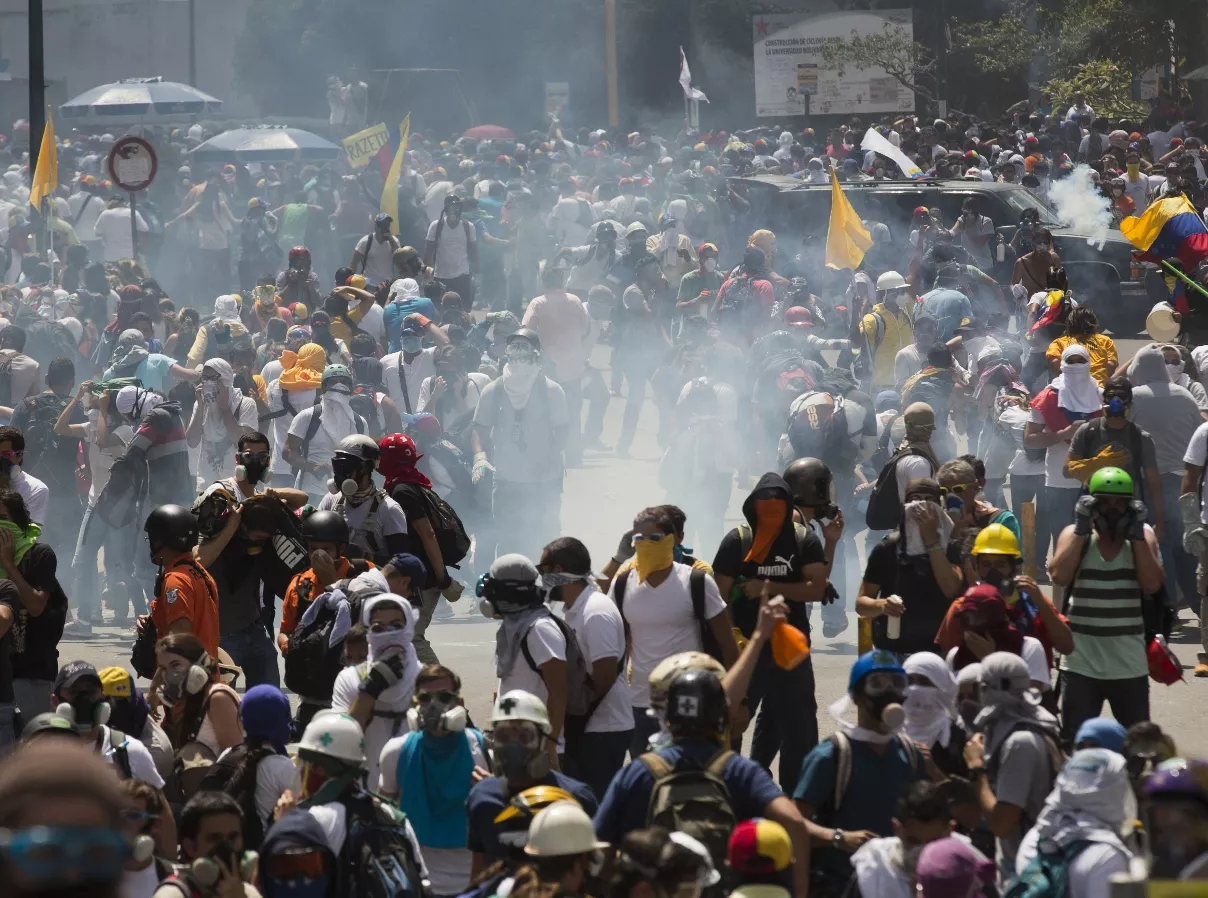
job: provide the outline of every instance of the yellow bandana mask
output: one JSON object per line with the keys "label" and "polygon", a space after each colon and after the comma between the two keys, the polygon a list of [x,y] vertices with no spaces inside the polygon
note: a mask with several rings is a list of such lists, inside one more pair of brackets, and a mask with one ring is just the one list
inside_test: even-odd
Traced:
{"label": "yellow bandana mask", "polygon": [[665,534],[661,540],[645,539],[636,539],[634,543],[635,555],[635,567],[640,582],[644,582],[650,574],[671,567],[674,560],[674,537],[670,534]]}

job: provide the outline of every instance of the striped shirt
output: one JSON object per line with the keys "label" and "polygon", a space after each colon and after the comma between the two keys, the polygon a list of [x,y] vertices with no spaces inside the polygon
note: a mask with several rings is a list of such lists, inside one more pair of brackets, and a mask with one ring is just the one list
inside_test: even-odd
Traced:
{"label": "striped shirt", "polygon": [[1126,541],[1116,556],[1108,562],[1101,553],[1098,534],[1092,534],[1088,549],[1076,576],[1067,612],[1074,641],[1074,654],[1062,657],[1060,669],[1100,680],[1128,679],[1147,676],[1141,590],[1136,576],[1132,545]]}

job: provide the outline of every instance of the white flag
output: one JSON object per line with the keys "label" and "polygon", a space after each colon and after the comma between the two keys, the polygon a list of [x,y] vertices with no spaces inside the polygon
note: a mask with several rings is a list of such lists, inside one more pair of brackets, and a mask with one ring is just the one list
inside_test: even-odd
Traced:
{"label": "white flag", "polygon": [[691,81],[691,75],[685,53],[680,46],[681,56],[681,62],[679,76],[679,81],[686,97],[691,100],[709,102],[707,96],[701,91],[693,87]]}

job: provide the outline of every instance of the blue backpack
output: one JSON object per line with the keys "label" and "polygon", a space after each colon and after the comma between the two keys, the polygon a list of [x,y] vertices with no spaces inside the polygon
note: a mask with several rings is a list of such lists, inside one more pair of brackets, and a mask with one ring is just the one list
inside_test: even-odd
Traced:
{"label": "blue backpack", "polygon": [[1091,845],[1090,841],[1081,840],[1070,843],[1062,850],[1051,844],[1038,846],[1037,854],[1013,883],[1004,891],[1003,898],[1064,898],[1068,893],[1069,867],[1073,860],[1086,848]]}

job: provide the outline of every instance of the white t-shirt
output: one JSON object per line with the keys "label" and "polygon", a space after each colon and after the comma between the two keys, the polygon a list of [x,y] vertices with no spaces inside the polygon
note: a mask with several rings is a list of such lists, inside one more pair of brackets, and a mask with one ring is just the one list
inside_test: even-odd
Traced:
{"label": "white t-shirt", "polygon": [[[156,767],[151,754],[144,744],[131,734],[126,734],[125,747],[132,777],[143,781],[157,789],[163,789],[165,782]],[[114,753],[115,747],[111,741],[112,728],[102,725],[103,736],[100,752],[101,756],[111,764],[115,762]]]}
{"label": "white t-shirt", "polygon": [[[347,810],[344,804],[337,802],[323,805],[313,805],[308,808],[308,812],[320,825],[324,832],[329,847],[335,855],[340,856],[347,833]],[[429,873],[425,860],[412,826],[409,820],[404,819],[402,824],[406,838],[410,841],[421,879],[429,879]]]}
{"label": "white t-shirt", "polygon": [[[1119,847],[1105,842],[1094,842],[1078,853],[1069,864],[1066,898],[1108,898],[1111,892],[1110,881],[1112,874],[1129,872],[1130,855]],[[1036,857],[1039,838],[1037,830],[1033,828],[1025,834],[1016,855],[1015,866],[1017,874],[1022,874],[1030,862]]]}
{"label": "white t-shirt", "polygon": [[[300,792],[299,772],[292,759],[287,755],[274,754],[261,759],[256,771],[255,803],[262,822],[267,827],[272,821],[272,814],[281,795],[288,789],[296,794]],[[228,749],[222,753],[224,757],[232,749]]]}
{"label": "white t-shirt", "polygon": [[[406,362],[402,351],[385,355],[381,360],[384,386],[386,392],[395,403],[400,413],[407,414],[417,414],[420,407],[420,392],[424,380],[435,374],[435,347],[430,347],[420,351],[410,362]],[[403,396],[402,379],[405,379],[407,398]],[[402,360],[402,373],[400,377],[400,360]]]}
{"label": "white t-shirt", "polygon": [[[1050,684],[1050,673],[1046,655],[1042,644],[1034,637],[1024,636],[1020,656],[1024,661],[1028,669],[1030,680],[1046,684]],[[955,647],[948,652],[946,658],[950,668],[960,647]]]}
{"label": "white t-shirt", "polygon": [[[365,729],[364,737],[368,776],[366,782],[378,783],[380,774],[379,763],[383,749],[389,740],[406,732],[408,728],[406,720],[402,717],[411,705],[412,695],[407,694],[394,701],[375,700],[374,713]],[[338,675],[333,688],[332,709],[339,711],[350,712],[353,703],[359,695],[359,687],[369,668],[368,661],[358,665],[345,667]],[[401,715],[398,720],[378,715],[382,711]]]}
{"label": "white t-shirt", "polygon": [[[1045,487],[1052,488],[1074,489],[1082,486],[1080,481],[1065,477],[1063,471],[1069,452],[1070,444],[1064,441],[1060,441],[1047,447],[1045,455]],[[1039,410],[1033,409],[1030,414],[1031,423],[1044,424],[1044,418]]]}
{"label": "white t-shirt", "polygon": [[900,501],[904,504],[908,485],[913,480],[933,477],[933,471],[930,463],[925,457],[915,455],[900,457],[895,468],[896,483]]}
{"label": "white t-shirt", "polygon": [[[565,619],[574,633],[580,649],[590,670],[595,661],[606,658],[622,659],[625,654],[624,622],[614,603],[592,584],[565,611]],[[587,723],[586,732],[623,732],[633,729],[630,686],[622,669],[613,685]]]}
{"label": "white t-shirt", "polygon": [[[103,261],[112,262],[133,257],[134,252],[131,240],[130,209],[126,207],[116,207],[102,212],[97,218],[94,225],[96,236],[103,244],[104,257]],[[141,214],[135,212],[135,221],[137,229],[140,233],[147,233],[148,227]]]}
{"label": "white t-shirt", "polygon": [[[482,390],[490,381],[490,376],[477,372],[472,372],[467,375],[467,383],[465,396],[455,395],[448,388],[442,398],[442,406],[447,410],[442,418],[450,417],[449,409],[457,409],[453,413],[468,411],[471,417],[478,404]],[[419,392],[417,411],[422,408],[430,401],[437,377],[433,375],[424,379]]]}
{"label": "white t-shirt", "polygon": [[1018,447],[1007,468],[1009,474],[1022,476],[1043,474],[1045,470],[1045,462],[1041,459],[1029,459],[1023,447],[1023,435],[1027,424],[1031,419],[1031,413],[1029,409],[1020,408],[1015,405],[1005,408],[999,418],[1000,424],[1008,427],[1015,438]]}
{"label": "white t-shirt", "polygon": [[359,240],[355,247],[355,252],[361,255],[365,261],[363,266],[359,265],[354,268],[355,273],[364,275],[369,282],[376,284],[393,281],[393,270],[392,259],[394,251],[401,246],[397,238],[392,237],[383,242],[378,240],[376,235],[365,235]]}
{"label": "white t-shirt", "polygon": [[41,525],[45,524],[50,495],[49,489],[44,482],[24,472],[20,467],[12,470],[10,477],[11,488],[20,494],[24,500],[32,522]]}
{"label": "white t-shirt", "polygon": [[[1201,467],[1208,465],[1208,421],[1196,429],[1190,441],[1183,459],[1184,463]],[[1201,519],[1204,523],[1208,523],[1208,504],[1204,501],[1208,494],[1208,477],[1205,477],[1201,497]]]}
{"label": "white t-shirt", "polygon": [[[234,458],[240,433],[228,434],[228,443],[209,443],[203,433],[201,440],[197,465],[197,488],[199,492],[203,490],[214,481],[230,476],[236,463]],[[258,409],[255,399],[242,395],[238,410],[233,410],[236,423],[252,432],[258,429]],[[216,404],[209,404],[203,401],[194,405],[194,415],[198,415],[221,416]]]}
{"label": "white t-shirt", "polygon": [[470,273],[470,264],[468,246],[476,241],[474,227],[463,219],[455,226],[449,226],[446,222],[441,228],[442,220],[438,219],[429,226],[426,238],[428,242],[437,241],[437,232],[440,231],[440,236],[436,249],[434,264],[434,275],[439,278],[450,278],[459,277]]}
{"label": "white t-shirt", "polygon": [[[671,574],[657,587],[652,587],[649,582],[639,583],[636,569],[627,572],[622,614],[629,625],[631,640],[631,664],[630,671],[631,699],[633,707],[646,708],[650,705],[649,676],[656,665],[669,656],[681,652],[702,650],[699,626],[694,613],[690,586],[691,566],[674,562]],[[726,609],[714,578],[705,576],[705,618],[711,620]],[[615,580],[608,596],[615,601]]]}
{"label": "white t-shirt", "polygon": [[152,898],[160,883],[156,864],[152,862],[146,868],[135,871],[125,870],[122,875],[120,890],[121,898]]}
{"label": "white t-shirt", "polygon": [[515,663],[507,676],[499,680],[497,691],[499,695],[518,689],[531,693],[544,702],[548,701],[549,693],[539,669],[541,665],[552,659],[566,660],[566,642],[561,629],[552,617],[541,617],[531,626],[525,638],[533,663],[538,668],[535,672],[529,665],[523,652],[518,653]]}
{"label": "white t-shirt", "polygon": [[370,334],[379,345],[384,347],[386,343],[385,336],[384,313],[383,307],[375,302],[357,324],[363,330]]}
{"label": "white t-shirt", "polygon": [[1136,181],[1131,180],[1126,173],[1123,179],[1125,195],[1135,203],[1137,216],[1141,215],[1149,205],[1153,187],[1149,176],[1143,173],[1139,173]]}
{"label": "white t-shirt", "polygon": [[[438,895],[460,895],[468,889],[471,867],[472,855],[468,848],[439,848],[423,845],[421,840],[422,853],[427,866],[433,894]],[[397,777],[398,760],[404,741],[408,738],[415,738],[417,734],[410,733],[388,740],[381,754],[379,788],[380,792],[393,795],[399,792]],[[467,732],[463,735],[469,742],[475,766],[490,770],[490,764],[481,749],[479,739]]]}
{"label": "white t-shirt", "polygon": [[[282,453],[287,441],[289,430],[295,416],[285,409],[282,397],[284,392],[280,386],[278,379],[268,382],[267,394],[269,414],[284,412],[271,420],[271,470],[277,474],[285,474],[291,470]],[[317,399],[318,393],[315,389],[288,392],[289,401],[296,414],[311,407]]]}
{"label": "white t-shirt", "polygon": [[78,238],[84,242],[89,242],[97,239],[94,227],[97,219],[105,209],[105,198],[82,192],[74,194],[68,198],[70,216],[68,220],[72,225]]}
{"label": "white t-shirt", "polygon": [[262,368],[261,377],[267,385],[271,385],[275,381],[279,379],[284,369],[280,359],[275,359],[270,361]]}
{"label": "white t-shirt", "polygon": [[[308,459],[324,468],[329,465],[337,444],[327,433],[323,426],[318,426],[308,446]],[[311,495],[322,495],[327,493],[328,469],[324,469],[318,476],[304,471],[297,486]],[[311,419],[317,406],[313,406],[300,410],[289,426],[287,433],[291,436],[295,436],[304,443]]]}

